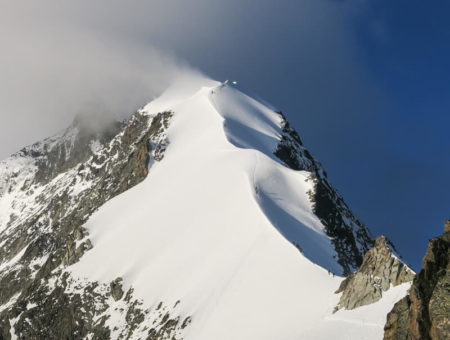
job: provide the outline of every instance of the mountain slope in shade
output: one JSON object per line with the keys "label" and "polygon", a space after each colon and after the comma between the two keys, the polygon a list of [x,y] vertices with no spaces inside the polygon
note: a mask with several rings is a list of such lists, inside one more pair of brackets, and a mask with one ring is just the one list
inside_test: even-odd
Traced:
{"label": "mountain slope in shade", "polygon": [[[375,339],[382,337],[386,314],[409,287],[408,282],[388,290],[378,302],[352,311],[342,310],[332,313],[339,300],[339,295],[334,294],[345,274],[357,269],[373,241],[368,231],[349,210],[342,198],[331,186],[322,167],[304,147],[299,137],[280,112],[229,85],[208,81],[205,87],[172,88],[138,112],[111,137],[91,136],[88,145],[96,145],[71,169],[62,168],[48,175],[44,184],[35,179],[40,165],[30,158],[25,165],[21,154],[3,163],[2,171],[15,178],[16,184],[4,189],[0,202],[3,207],[0,240],[9,252],[2,255],[0,284],[6,288],[0,298],[0,332],[5,338],[39,333],[34,328],[47,322],[50,314],[68,316],[51,320],[55,324],[42,328],[48,338],[57,338],[75,332],[81,337],[102,338],[195,339],[324,339],[339,334],[338,338]],[[31,204],[30,213],[12,214],[24,196]],[[55,202],[43,205],[56,191],[60,194]],[[24,287],[10,284],[12,278],[27,283]],[[6,169],[12,164],[18,165],[13,172]],[[37,243],[39,252],[33,253]]]}

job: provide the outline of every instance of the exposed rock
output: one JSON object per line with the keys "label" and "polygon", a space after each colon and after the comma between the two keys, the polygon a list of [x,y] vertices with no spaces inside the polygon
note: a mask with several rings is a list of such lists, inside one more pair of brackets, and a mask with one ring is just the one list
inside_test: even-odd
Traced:
{"label": "exposed rock", "polygon": [[327,179],[319,170],[311,176],[314,183],[314,190],[310,195],[310,199],[313,204],[314,212],[325,226],[325,231],[330,238],[338,256],[338,263],[342,266],[344,275],[349,275],[361,266],[364,257],[364,253],[372,247],[374,243],[373,239],[368,230],[352,213],[343,199],[331,185]]}
{"label": "exposed rock", "polygon": [[450,315],[450,219],[445,222],[445,229],[444,234],[438,237],[431,239],[428,244],[428,249],[423,260],[422,269],[414,280],[409,294],[401,300],[395,304],[392,310],[388,315],[385,327],[384,340],[408,340],[429,339],[433,340],[450,339],[450,323],[449,319]]}
{"label": "exposed rock", "polygon": [[[0,339],[10,339],[10,333],[14,334],[20,339],[47,339],[51,340],[92,338],[93,339],[128,339],[132,338],[143,339],[148,335],[150,327],[159,335],[165,335],[154,339],[180,339],[178,335],[183,328],[183,324],[179,320],[179,316],[173,316],[174,311],[161,303],[159,309],[154,308],[142,309],[142,302],[134,297],[132,287],[128,290],[125,298],[119,301],[113,300],[111,296],[113,294],[109,285],[83,281],[74,279],[67,273],[63,273],[57,277],[55,282],[44,285],[34,282],[27,300],[17,304],[7,312],[7,318],[0,320]],[[115,325],[111,325],[109,322],[113,313]]]}
{"label": "exposed rock", "polygon": [[[91,214],[110,199],[144,180],[148,174],[151,159],[162,161],[168,141],[165,135],[172,113],[164,112],[151,116],[138,110],[126,123],[100,124],[94,128],[87,126],[85,120],[77,118],[69,129],[62,133],[26,148],[0,163],[0,200],[4,194],[11,202],[9,216],[0,216],[0,261],[2,268],[0,275],[0,339],[10,339],[12,333],[21,339],[109,339],[146,338],[149,326],[171,339],[178,339],[183,324],[178,321],[167,326],[168,320],[178,320],[174,313],[175,307],[169,309],[161,302],[165,314],[160,316],[160,311],[142,308],[142,303],[133,296],[133,291],[130,287],[125,297],[120,277],[109,285],[96,282],[76,281],[64,268],[76,262],[92,247],[87,230],[83,226]],[[109,322],[112,314],[121,320],[119,329],[110,326]]]}
{"label": "exposed rock", "polygon": [[94,114],[84,117],[80,115],[75,118],[71,126],[61,134],[47,139],[44,143],[36,143],[29,147],[23,148],[22,153],[31,155],[35,158],[38,169],[34,179],[36,183],[44,184],[47,183],[58,174],[86,161],[93,155],[96,145],[104,145],[110,142],[119,132],[124,127],[123,123],[115,121],[105,115]]}
{"label": "exposed rock", "polygon": [[414,277],[414,273],[393,254],[391,248],[388,246],[389,242],[385,236],[381,236],[376,239],[375,246],[366,253],[364,260],[359,270],[353,273],[342,282],[336,293],[342,293],[339,303],[335,310],[342,308],[352,309],[378,301],[382,297],[383,291],[387,291],[392,285],[395,286],[407,282],[412,281]]}
{"label": "exposed rock", "polygon": [[294,170],[303,170],[311,172],[310,179],[314,185],[314,190],[309,193],[309,197],[312,203],[314,212],[325,227],[325,231],[330,238],[338,256],[337,261],[341,266],[344,275],[348,275],[359,268],[363,260],[364,254],[373,246],[374,241],[367,228],[355,217],[341,197],[328,181],[327,176],[321,165],[308,151],[304,146],[298,134],[290,125],[281,112],[277,112],[280,116],[282,120],[282,128],[283,134],[274,155],[290,168]]}
{"label": "exposed rock", "polygon": [[112,281],[110,285],[111,289],[111,294],[115,301],[117,301],[121,299],[123,297],[124,293],[122,286],[122,278],[117,278],[116,280]]}
{"label": "exposed rock", "polygon": [[408,335],[407,331],[408,327],[408,312],[410,307],[410,303],[406,297],[397,302],[394,306],[392,311],[388,314],[387,318],[387,322],[385,328],[384,339],[408,339]]}

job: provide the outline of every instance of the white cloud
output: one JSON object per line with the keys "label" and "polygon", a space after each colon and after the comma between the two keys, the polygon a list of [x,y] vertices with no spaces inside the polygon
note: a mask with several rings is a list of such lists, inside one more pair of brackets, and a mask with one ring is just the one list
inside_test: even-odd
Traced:
{"label": "white cloud", "polygon": [[[124,118],[165,89],[178,76],[188,74],[195,75],[200,74],[185,63],[172,56],[136,39],[131,33],[119,34],[109,25],[121,20],[120,8],[111,8],[103,1],[104,9],[97,3],[95,8],[86,2],[74,3],[55,1],[8,3],[2,1],[0,6],[0,39],[1,43],[0,64],[0,159],[26,145],[52,134],[69,124],[74,115],[83,111],[96,110],[100,108],[118,118]],[[100,14],[111,10],[110,22],[97,26],[96,13]],[[127,27],[131,30],[137,26],[128,17]]]}
{"label": "white cloud", "polygon": [[[296,98],[299,92],[303,93],[303,100],[295,103],[302,112],[318,113],[334,112],[333,108],[340,105],[343,111],[353,112],[358,103],[369,101],[361,95],[363,71],[355,57],[355,47],[348,23],[357,11],[359,0],[350,0],[342,2],[326,0],[225,0],[137,0],[121,1],[117,0],[75,1],[63,0],[23,1],[15,2],[0,0],[0,159],[24,146],[52,134],[69,124],[74,114],[101,106],[115,116],[122,117],[131,113],[159,93],[180,74],[200,74],[174,55],[179,56],[215,77],[241,80],[269,99],[289,107],[289,98]],[[266,85],[270,81],[277,85]]]}

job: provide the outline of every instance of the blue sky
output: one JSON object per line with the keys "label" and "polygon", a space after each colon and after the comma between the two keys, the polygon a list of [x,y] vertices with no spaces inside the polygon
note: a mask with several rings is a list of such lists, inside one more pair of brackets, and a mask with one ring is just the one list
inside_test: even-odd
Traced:
{"label": "blue sky", "polygon": [[[356,214],[368,225],[375,235],[384,234],[391,238],[407,262],[419,271],[428,239],[442,233],[444,220],[450,217],[450,156],[449,110],[450,98],[450,22],[448,18],[450,3],[446,1],[437,1],[432,4],[421,1],[264,1],[256,2],[229,2],[228,6],[214,8],[207,11],[215,20],[207,26],[214,33],[195,39],[195,46],[171,46],[175,51],[206,72],[219,79],[234,78],[284,111],[315,156],[323,163],[333,182]],[[165,47],[168,42],[158,42]]]}
{"label": "blue sky", "polygon": [[[361,55],[378,88],[387,96],[387,111],[382,112],[385,137],[380,139],[379,152],[366,168],[367,175],[358,175],[357,182],[367,182],[366,186],[352,186],[350,178],[335,177],[351,206],[375,232],[385,232],[394,240],[407,260],[418,270],[421,265],[421,259],[426,248],[426,240],[442,232],[443,220],[450,217],[450,197],[447,192],[450,187],[450,135],[447,128],[450,122],[450,69],[448,64],[450,57],[450,23],[448,15],[450,11],[450,1],[427,3],[420,1],[376,1],[367,15],[378,22],[379,37],[366,22],[360,21],[357,27]],[[356,192],[361,187],[371,192],[361,200]],[[342,172],[332,171],[337,176],[343,176]]]}
{"label": "blue sky", "polygon": [[50,135],[68,124],[75,113],[85,110],[92,99],[118,113],[130,112],[152,98],[177,72],[191,66],[218,80],[232,79],[282,110],[298,131],[308,148],[323,164],[331,180],[355,213],[376,234],[386,234],[396,244],[399,251],[416,270],[420,269],[428,239],[442,233],[444,220],[450,217],[450,135],[449,131],[450,81],[450,1],[334,0],[177,0],[129,1],[108,0],[68,2],[50,0],[36,4],[0,0],[0,38],[6,48],[0,55],[0,114],[7,123],[0,126],[0,156],[4,157],[21,146]]}
{"label": "blue sky", "polygon": [[262,1],[255,5],[245,1],[236,6],[232,0],[228,7],[219,9],[223,16],[217,15],[212,36],[196,41],[197,51],[179,46],[173,48],[207,73],[219,79],[234,78],[284,111],[313,153],[325,166],[333,182],[356,214],[368,225],[375,235],[385,234],[394,241],[405,260],[419,271],[428,239],[442,233],[444,220],[450,217],[450,195],[446,194],[450,186],[450,135],[448,128],[450,121],[450,70],[449,66],[450,54],[450,1],[437,1],[432,4],[421,1],[319,1],[315,3],[307,1]]}

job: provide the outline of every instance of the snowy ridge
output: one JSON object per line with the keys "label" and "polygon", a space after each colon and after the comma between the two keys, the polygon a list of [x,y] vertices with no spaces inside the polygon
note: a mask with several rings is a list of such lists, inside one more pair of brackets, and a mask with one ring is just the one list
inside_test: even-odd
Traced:
{"label": "snowy ridge", "polygon": [[388,290],[378,302],[353,311],[343,310],[332,313],[341,296],[334,293],[344,278],[339,275],[354,270],[372,242],[367,230],[353,215],[339,194],[331,187],[319,162],[310,155],[283,115],[271,106],[244,93],[235,86],[202,79],[176,84],[136,113],[125,123],[108,123],[107,129],[91,130],[83,117],[76,119],[70,128],[58,135],[28,147],[0,163],[0,337],[58,339],[73,336],[83,338],[200,340],[221,339],[324,339],[331,338],[377,339],[382,337],[385,315],[395,302],[405,294],[410,284],[402,284]]}
{"label": "snowy ridge", "polygon": [[[228,86],[216,84],[187,94],[172,96],[167,94],[147,105],[142,112],[151,116],[164,110],[175,112],[167,133],[169,141],[163,162],[153,164],[147,178],[141,183],[106,203],[85,224],[93,247],[76,263],[68,268],[74,277],[107,283],[118,277],[122,278],[126,289],[132,287],[145,306],[156,306],[160,300],[170,305],[181,301],[176,311],[181,318],[192,317],[192,324],[179,334],[186,339],[322,339],[339,334],[339,338],[376,339],[381,337],[384,323],[379,313],[391,308],[396,299],[404,295],[407,288],[404,284],[389,292],[389,296],[370,306],[366,306],[363,320],[349,311],[331,313],[339,298],[334,292],[342,279],[326,271],[341,272],[330,237],[326,235],[325,227],[314,213],[308,192],[314,188],[308,171],[293,171],[280,163],[273,155],[282,134],[282,117],[257,101]],[[299,244],[303,254],[291,244],[292,240]]]}

